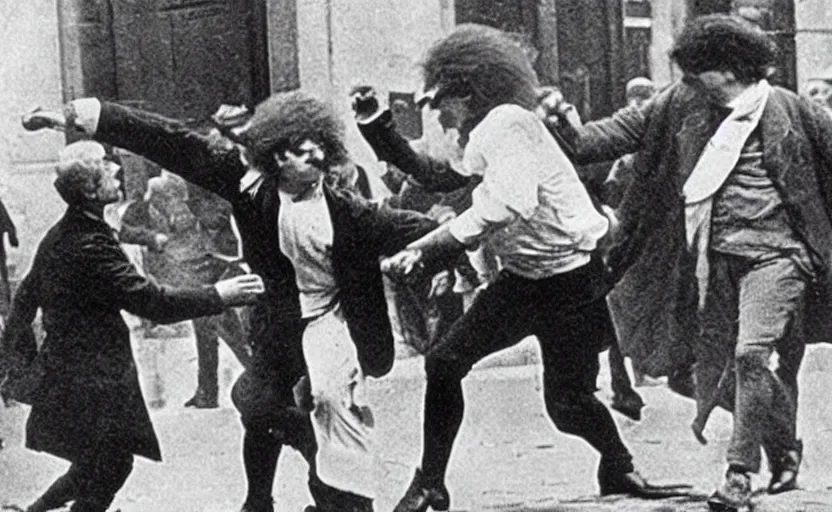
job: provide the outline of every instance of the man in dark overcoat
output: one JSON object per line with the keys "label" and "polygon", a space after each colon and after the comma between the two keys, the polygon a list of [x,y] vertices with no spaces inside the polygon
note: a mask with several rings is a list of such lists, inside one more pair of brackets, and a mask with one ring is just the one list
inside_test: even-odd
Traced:
{"label": "man in dark overcoat", "polygon": [[[763,447],[773,474],[767,490],[772,494],[795,489],[803,448],[796,436],[797,375],[806,342],[816,341],[828,331],[823,324],[829,317],[829,269],[832,246],[832,121],[818,106],[766,81],[777,50],[764,33],[740,19],[720,14],[694,20],[678,38],[671,55],[685,73],[682,81],[669,87],[643,108],[625,108],[609,118],[563,132],[581,161],[602,161],[637,151],[634,180],[616,213],[621,223],[621,243],[611,252],[609,264],[614,274],[624,276],[610,299],[618,302],[616,319],[623,339],[640,340],[641,347],[631,347],[631,357],[642,359],[652,375],[670,374],[679,363],[695,359],[698,414],[693,427],[700,439],[709,412],[719,403],[734,408],[733,436],[727,454],[726,479],[709,500],[715,510],[736,510],[747,505],[751,495],[750,474],[759,471]],[[780,357],[775,371],[770,363],[775,353]]]}
{"label": "man in dark overcoat", "polygon": [[[58,166],[55,187],[69,207],[60,221],[50,229],[38,247],[32,266],[16,293],[3,340],[4,366],[11,369],[11,383],[29,382],[30,388],[9,388],[10,397],[28,401],[33,406],[26,427],[26,447],[71,461],[71,466],[26,512],[43,512],[74,502],[70,510],[77,512],[105,512],[132,470],[134,454],[161,461],[160,448],[143,399],[130,344],[129,330],[121,315],[121,310],[156,321],[168,323],[221,312],[225,307],[246,303],[262,290],[262,280],[251,274],[209,286],[189,288],[162,288],[139,274],[121,249],[111,228],[103,219],[104,206],[119,199],[118,165],[105,160],[105,150],[100,144],[86,140],[67,146]],[[45,339],[37,348],[30,326],[38,309],[42,310]]]}

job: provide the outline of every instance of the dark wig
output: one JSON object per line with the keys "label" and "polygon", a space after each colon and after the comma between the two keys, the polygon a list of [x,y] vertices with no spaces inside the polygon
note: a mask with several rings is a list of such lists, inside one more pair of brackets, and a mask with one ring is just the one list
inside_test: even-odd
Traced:
{"label": "dark wig", "polygon": [[670,55],[684,72],[697,74],[709,71],[731,71],[741,83],[752,83],[766,78],[772,65],[776,62],[778,54],[777,46],[762,29],[742,18],[723,14],[714,14],[696,18],[687,25],[676,41]]}
{"label": "dark wig", "polygon": [[499,104],[512,103],[533,111],[535,107],[538,84],[537,76],[524,49],[506,33],[491,27],[473,24],[463,24],[455,28],[449,35],[435,43],[428,51],[422,65],[425,92],[438,86],[437,100],[441,97],[464,97],[470,95],[470,107],[477,121]]}
{"label": "dark wig", "polygon": [[270,173],[278,173],[278,168],[274,158],[274,154],[282,155],[283,151],[296,149],[303,141],[308,139],[320,145],[325,152],[327,165],[336,165],[344,162],[349,158],[344,142],[345,127],[333,110],[327,103],[298,91],[274,94],[256,107],[245,131],[241,136],[242,140],[247,147],[252,163],[259,168]]}

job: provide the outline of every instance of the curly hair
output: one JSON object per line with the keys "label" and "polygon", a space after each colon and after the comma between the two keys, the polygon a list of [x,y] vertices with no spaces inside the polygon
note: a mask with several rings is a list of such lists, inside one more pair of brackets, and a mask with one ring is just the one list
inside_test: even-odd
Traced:
{"label": "curly hair", "polygon": [[488,111],[501,104],[512,103],[533,111],[537,103],[538,80],[524,49],[506,33],[491,27],[474,24],[463,24],[455,28],[449,35],[433,44],[429,49],[422,64],[425,91],[439,86],[442,95],[449,97],[471,97],[469,106],[476,117],[481,119]]}
{"label": "curly hair", "polygon": [[94,193],[98,188],[103,174],[106,169],[104,159],[106,152],[102,145],[93,141],[84,140],[75,142],[64,147],[59,154],[59,162],[56,167],[56,178],[53,185],[63,200],[69,205],[79,205],[89,200],[87,194]]}
{"label": "curly hair", "polygon": [[750,83],[767,78],[771,66],[777,61],[778,49],[775,43],[762,29],[740,17],[722,14],[714,14],[696,18],[687,25],[675,42],[670,55],[683,71],[696,74],[708,71],[732,71],[739,82]]}
{"label": "curly hair", "polygon": [[63,200],[69,205],[80,205],[89,200],[87,195],[95,192],[99,187],[104,169],[104,161],[89,159],[73,160],[59,163],[57,167],[57,177],[53,183],[55,188]]}
{"label": "curly hair", "polygon": [[241,138],[247,147],[253,164],[264,171],[276,174],[279,170],[274,159],[274,154],[295,148],[308,139],[320,145],[325,152],[327,165],[334,165],[348,161],[348,153],[344,143],[345,127],[332,108],[325,102],[298,91],[273,94],[257,106]]}

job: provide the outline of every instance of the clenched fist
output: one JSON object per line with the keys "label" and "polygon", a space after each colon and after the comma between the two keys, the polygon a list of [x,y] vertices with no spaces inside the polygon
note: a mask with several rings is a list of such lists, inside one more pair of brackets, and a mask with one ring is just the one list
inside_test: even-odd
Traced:
{"label": "clenched fist", "polygon": [[377,116],[383,110],[377,96],[375,89],[371,86],[355,86],[350,93],[351,105],[356,119],[359,123],[368,122]]}

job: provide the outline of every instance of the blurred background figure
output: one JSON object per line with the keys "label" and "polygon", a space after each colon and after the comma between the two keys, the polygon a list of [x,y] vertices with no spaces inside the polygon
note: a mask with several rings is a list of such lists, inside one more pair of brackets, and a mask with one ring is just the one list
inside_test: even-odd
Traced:
{"label": "blurred background figure", "polygon": [[9,277],[6,254],[6,240],[13,247],[18,247],[18,241],[16,228],[4,204],[0,200],[0,327],[4,325],[4,321],[9,312],[11,300]]}
{"label": "blurred background figure", "polygon": [[[160,176],[149,179],[145,200],[131,203],[122,219],[122,231],[126,228],[139,232],[149,232],[151,240],[160,235],[164,237],[164,245],[157,250],[149,250],[144,254],[145,271],[160,283],[178,286],[195,286],[212,284],[221,279],[245,273],[239,266],[238,246],[232,225],[230,205],[218,198],[212,198],[209,192],[200,189],[193,197],[190,192],[198,186],[189,187],[185,180],[164,170]],[[192,398],[185,402],[185,407],[214,408],[218,407],[218,343],[221,336],[244,368],[249,365],[250,353],[245,338],[240,313],[232,308],[218,315],[198,318],[193,321],[197,347],[198,371],[197,388]],[[192,207],[201,215],[196,215]]]}
{"label": "blurred background figure", "polygon": [[[627,346],[627,341],[619,336],[618,342],[611,345],[608,355],[610,368],[611,386],[613,394],[611,404],[612,408],[634,419],[640,419],[640,411],[644,406],[643,398],[633,389],[633,384],[637,387],[648,385],[659,385],[658,381],[646,375],[639,367],[638,362],[632,359],[633,381],[630,380],[625,363],[626,350],[621,349]],[[635,154],[627,154],[614,162],[602,187],[602,201],[613,208],[617,207],[634,177]],[[653,81],[645,77],[636,77],[627,82],[625,90],[626,106],[639,108],[646,104],[655,94],[657,90]],[[615,309],[612,305],[611,310],[615,319]]]}
{"label": "blurred background figure", "polygon": [[805,95],[810,99],[825,109],[832,116],[832,67],[828,67],[822,72],[808,79],[805,86]]}

